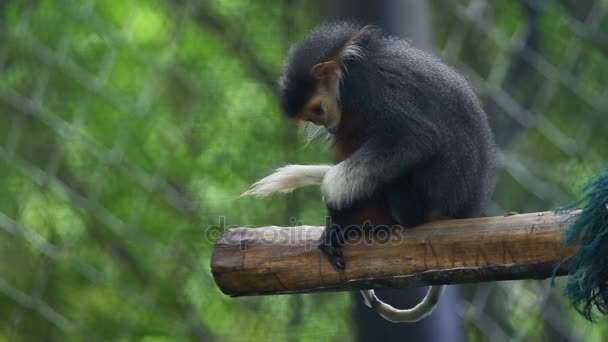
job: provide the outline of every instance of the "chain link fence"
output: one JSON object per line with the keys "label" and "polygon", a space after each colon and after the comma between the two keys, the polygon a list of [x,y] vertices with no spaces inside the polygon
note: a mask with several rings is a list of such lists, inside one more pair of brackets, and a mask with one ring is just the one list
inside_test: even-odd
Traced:
{"label": "chain link fence", "polygon": [[[301,150],[292,130],[275,115],[260,115],[277,112],[274,86],[287,45],[318,22],[315,5],[307,2],[173,1],[8,1],[0,3],[0,296],[0,337],[9,340],[254,340],[265,337],[302,339],[349,336],[349,296],[337,294],[234,300],[223,297],[215,287],[208,266],[213,240],[200,228],[217,224],[217,216],[227,216],[230,224],[286,224],[295,211],[314,222],[321,208],[302,204],[307,197],[319,201],[312,192],[262,203],[233,200],[253,178],[286,161],[319,162],[318,146]],[[436,54],[466,75],[484,102],[498,136],[500,170],[491,214],[552,210],[572,200],[582,180],[605,165],[608,100],[608,1],[553,0],[549,1],[491,2],[486,0],[436,1],[430,3]],[[608,325],[586,323],[560,294],[560,280],[554,288],[549,281],[516,281],[466,286],[459,308],[468,340],[545,340],[600,341]],[[330,327],[322,326],[324,317],[344,317]]]}
{"label": "chain link fence", "polygon": [[[437,30],[440,56],[465,73],[485,102],[486,109],[493,121],[499,148],[500,172],[492,212],[498,215],[512,210],[523,212],[551,210],[572,201],[576,189],[591,173],[600,171],[606,161],[603,140],[608,110],[606,71],[602,66],[608,65],[607,5],[606,1],[520,1],[516,7],[487,1],[437,1],[434,8],[447,23]],[[468,288],[468,298],[463,301],[461,315],[469,325],[468,337],[475,336],[483,340],[560,340],[577,341],[602,340],[603,324],[593,325],[584,323],[568,305],[560,291],[560,281],[555,287],[547,280],[507,282],[477,285]]]}

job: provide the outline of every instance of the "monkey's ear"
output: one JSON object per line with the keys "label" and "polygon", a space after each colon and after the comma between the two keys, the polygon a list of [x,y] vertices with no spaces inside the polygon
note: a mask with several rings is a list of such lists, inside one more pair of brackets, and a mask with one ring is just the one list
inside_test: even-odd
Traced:
{"label": "monkey's ear", "polygon": [[311,71],[314,76],[318,80],[334,77],[336,76],[337,71],[339,67],[338,63],[334,61],[330,61],[326,62],[320,63],[312,67]]}

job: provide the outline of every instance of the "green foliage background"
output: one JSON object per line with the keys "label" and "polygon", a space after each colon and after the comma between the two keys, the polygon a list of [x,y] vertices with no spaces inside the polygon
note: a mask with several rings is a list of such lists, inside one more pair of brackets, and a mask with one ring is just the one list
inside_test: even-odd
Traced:
{"label": "green foliage background", "polygon": [[[291,196],[261,201],[235,198],[253,180],[286,163],[332,162],[332,156],[319,142],[304,147],[295,129],[280,118],[274,86],[287,48],[321,20],[316,3],[301,1],[107,1],[1,1],[0,9],[0,340],[121,340],[170,341],[191,340],[348,340],[353,338],[350,295],[344,293],[231,299],[219,293],[208,268],[216,225],[289,225],[293,216],[307,224],[321,224],[323,211],[315,189],[306,189]],[[558,68],[568,44],[582,44],[582,52],[568,73],[580,82],[580,90],[538,74],[549,89],[541,120],[532,120],[512,144],[500,151],[501,166],[494,209],[526,211],[551,209],[571,199],[576,184],[601,167],[608,148],[603,137],[608,129],[605,100],[608,59],[592,40],[573,40],[561,6],[550,2],[542,18],[543,56]],[[434,4],[432,15],[437,51],[447,61],[468,75],[488,107],[514,49],[487,38],[484,25],[468,24],[452,7]],[[525,338],[547,338],[539,309],[525,307],[536,295],[554,298],[572,330],[582,329],[589,338],[601,336],[607,325],[589,326],[561,301],[558,291],[547,294],[522,282],[501,287],[494,297],[495,312],[508,308],[500,317],[504,330]],[[494,3],[491,28],[506,36],[521,33],[522,16],[515,2]],[[475,341],[487,338],[474,323],[474,317],[466,315],[468,336]],[[518,100],[540,88],[525,89],[509,94]],[[451,44],[459,34],[463,38],[457,50]],[[521,171],[522,165],[542,173]],[[554,138],[558,129],[565,137]],[[608,28],[605,20],[597,30]]]}

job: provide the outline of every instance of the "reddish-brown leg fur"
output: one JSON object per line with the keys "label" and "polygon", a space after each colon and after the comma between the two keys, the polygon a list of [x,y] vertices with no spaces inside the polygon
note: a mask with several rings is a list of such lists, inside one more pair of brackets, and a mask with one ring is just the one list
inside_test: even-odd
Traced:
{"label": "reddish-brown leg fur", "polygon": [[[344,269],[345,263],[341,248],[345,241],[345,234],[355,230],[358,234],[362,234],[364,229],[373,229],[379,225],[391,227],[396,223],[391,214],[388,206],[382,198],[373,197],[353,204],[348,208],[338,210],[327,207],[328,211],[325,230],[321,238],[319,247],[328,258],[332,266],[338,271]],[[345,113],[342,118],[341,123],[335,134],[335,150],[339,159],[344,160],[357,150],[365,140],[364,127],[365,123],[363,117],[360,113]]]}

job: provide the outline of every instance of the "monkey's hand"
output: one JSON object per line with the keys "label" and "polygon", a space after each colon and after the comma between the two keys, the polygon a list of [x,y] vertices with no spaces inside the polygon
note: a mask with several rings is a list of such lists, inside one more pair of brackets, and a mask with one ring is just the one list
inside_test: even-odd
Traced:
{"label": "monkey's hand", "polygon": [[275,193],[287,193],[304,186],[321,184],[323,178],[332,167],[331,165],[287,165],[276,170],[270,175],[257,181],[245,192],[241,196],[267,197]]}
{"label": "monkey's hand", "polygon": [[327,206],[327,213],[325,225],[325,229],[321,236],[320,240],[319,247],[329,260],[330,264],[337,271],[342,271],[345,267],[345,261],[342,252],[342,247],[345,242],[345,230],[352,217],[352,209],[341,210],[337,210]]}
{"label": "monkey's hand", "polygon": [[321,186],[321,192],[325,203],[327,207],[339,210],[347,207],[355,201],[369,195],[373,192],[373,188],[370,182],[366,182],[366,177],[364,169],[351,164],[348,159],[331,168],[323,179]]}

